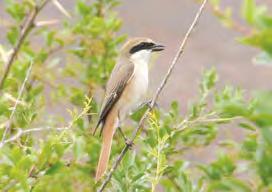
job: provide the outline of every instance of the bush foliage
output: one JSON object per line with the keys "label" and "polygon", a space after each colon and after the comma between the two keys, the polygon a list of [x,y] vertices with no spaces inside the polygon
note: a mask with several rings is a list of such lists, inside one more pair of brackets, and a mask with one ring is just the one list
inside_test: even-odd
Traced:
{"label": "bush foliage", "polygon": [[[72,11],[68,11],[57,1],[43,1],[25,0],[21,2],[10,0],[4,2],[6,12],[9,16],[6,20],[6,38],[0,46],[0,56],[1,74],[4,73],[5,66],[17,45],[21,40],[21,45],[0,91],[0,135],[2,139],[0,149],[0,191],[94,191],[101,185],[93,180],[100,149],[100,138],[91,135],[90,130],[95,124],[102,99],[94,97],[95,90],[103,90],[116,59],[118,46],[125,40],[126,36],[117,34],[121,26],[121,20],[113,10],[120,2],[113,0],[99,0],[92,3],[82,0],[77,0]],[[179,191],[190,192],[235,191],[239,192],[262,191],[272,191],[272,90],[263,91],[257,90],[251,94],[229,85],[222,89],[215,87],[218,79],[215,69],[207,69],[200,78],[198,97],[188,105],[188,109],[186,115],[181,115],[178,102],[173,101],[168,110],[157,108],[151,112],[142,134],[137,137],[134,149],[128,152],[115,172],[107,191]],[[265,5],[257,5],[254,0],[243,0],[242,18],[248,25],[241,27],[231,16],[231,8],[221,8],[219,0],[211,0],[210,4],[214,13],[224,25],[233,30],[240,30],[243,36],[237,40],[241,43],[259,48],[261,53],[256,58],[257,63],[267,64],[272,62],[272,18]],[[22,39],[24,27],[33,13],[39,14],[43,10],[42,3],[52,3],[67,19],[62,20],[61,27],[54,26],[56,20],[40,21],[37,18],[28,26],[26,36]],[[205,148],[210,148],[212,156],[209,161],[202,159],[193,160],[187,155]],[[111,159],[115,159],[125,144],[123,139],[117,132],[113,144]],[[129,136],[139,120],[145,108],[133,113],[131,124],[127,125],[125,133]],[[225,129],[242,133],[241,139],[237,140],[228,137],[218,138]],[[11,129],[4,134],[7,127]],[[26,80],[28,71],[30,75]]]}

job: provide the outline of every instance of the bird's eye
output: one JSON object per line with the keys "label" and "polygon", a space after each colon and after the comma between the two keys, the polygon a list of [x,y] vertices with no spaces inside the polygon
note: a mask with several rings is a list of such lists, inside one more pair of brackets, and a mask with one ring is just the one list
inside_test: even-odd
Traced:
{"label": "bird's eye", "polygon": [[155,44],[151,42],[143,42],[142,45],[142,49],[152,49],[152,48]]}

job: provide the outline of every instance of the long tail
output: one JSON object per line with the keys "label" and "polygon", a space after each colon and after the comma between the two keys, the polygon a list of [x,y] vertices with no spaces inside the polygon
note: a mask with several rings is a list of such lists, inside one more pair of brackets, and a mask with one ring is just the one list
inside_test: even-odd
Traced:
{"label": "long tail", "polygon": [[102,144],[99,160],[96,172],[96,181],[99,181],[105,172],[106,171],[110,155],[112,142],[113,137],[116,127],[117,129],[118,123],[118,118],[117,111],[116,113],[113,109],[108,115],[106,119],[105,123],[103,127]]}

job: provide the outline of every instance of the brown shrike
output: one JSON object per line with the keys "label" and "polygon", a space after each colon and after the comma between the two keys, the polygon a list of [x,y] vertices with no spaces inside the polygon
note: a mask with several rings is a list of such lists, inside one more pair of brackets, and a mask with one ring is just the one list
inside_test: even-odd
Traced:
{"label": "brown shrike", "polygon": [[165,47],[157,44],[149,38],[134,38],[127,41],[121,49],[117,62],[108,81],[106,89],[106,93],[97,125],[94,131],[94,135],[99,126],[101,125],[102,141],[102,146],[99,160],[96,172],[96,181],[100,180],[107,168],[110,154],[113,136],[116,129],[129,113],[142,103],[148,88],[148,65],[152,52],[162,51]]}

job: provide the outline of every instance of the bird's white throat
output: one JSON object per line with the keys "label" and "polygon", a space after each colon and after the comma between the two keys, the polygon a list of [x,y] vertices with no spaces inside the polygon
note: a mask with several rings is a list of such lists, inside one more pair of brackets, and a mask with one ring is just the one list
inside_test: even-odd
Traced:
{"label": "bird's white throat", "polygon": [[133,88],[132,94],[134,98],[133,105],[138,105],[138,102],[142,102],[143,97],[146,93],[148,88],[148,66],[151,55],[151,51],[149,50],[141,50],[131,55],[130,59],[134,64],[134,75],[133,81],[131,84]]}
{"label": "bird's white throat", "polygon": [[133,54],[132,54],[130,58],[133,63],[138,64],[148,64],[151,56],[151,51],[149,50],[142,50],[137,52]]}
{"label": "bird's white throat", "polygon": [[134,64],[134,75],[136,78],[135,80],[138,82],[139,86],[143,86],[144,89],[147,89],[148,83],[148,66],[151,56],[151,51],[149,50],[141,50],[131,55],[130,59]]}

